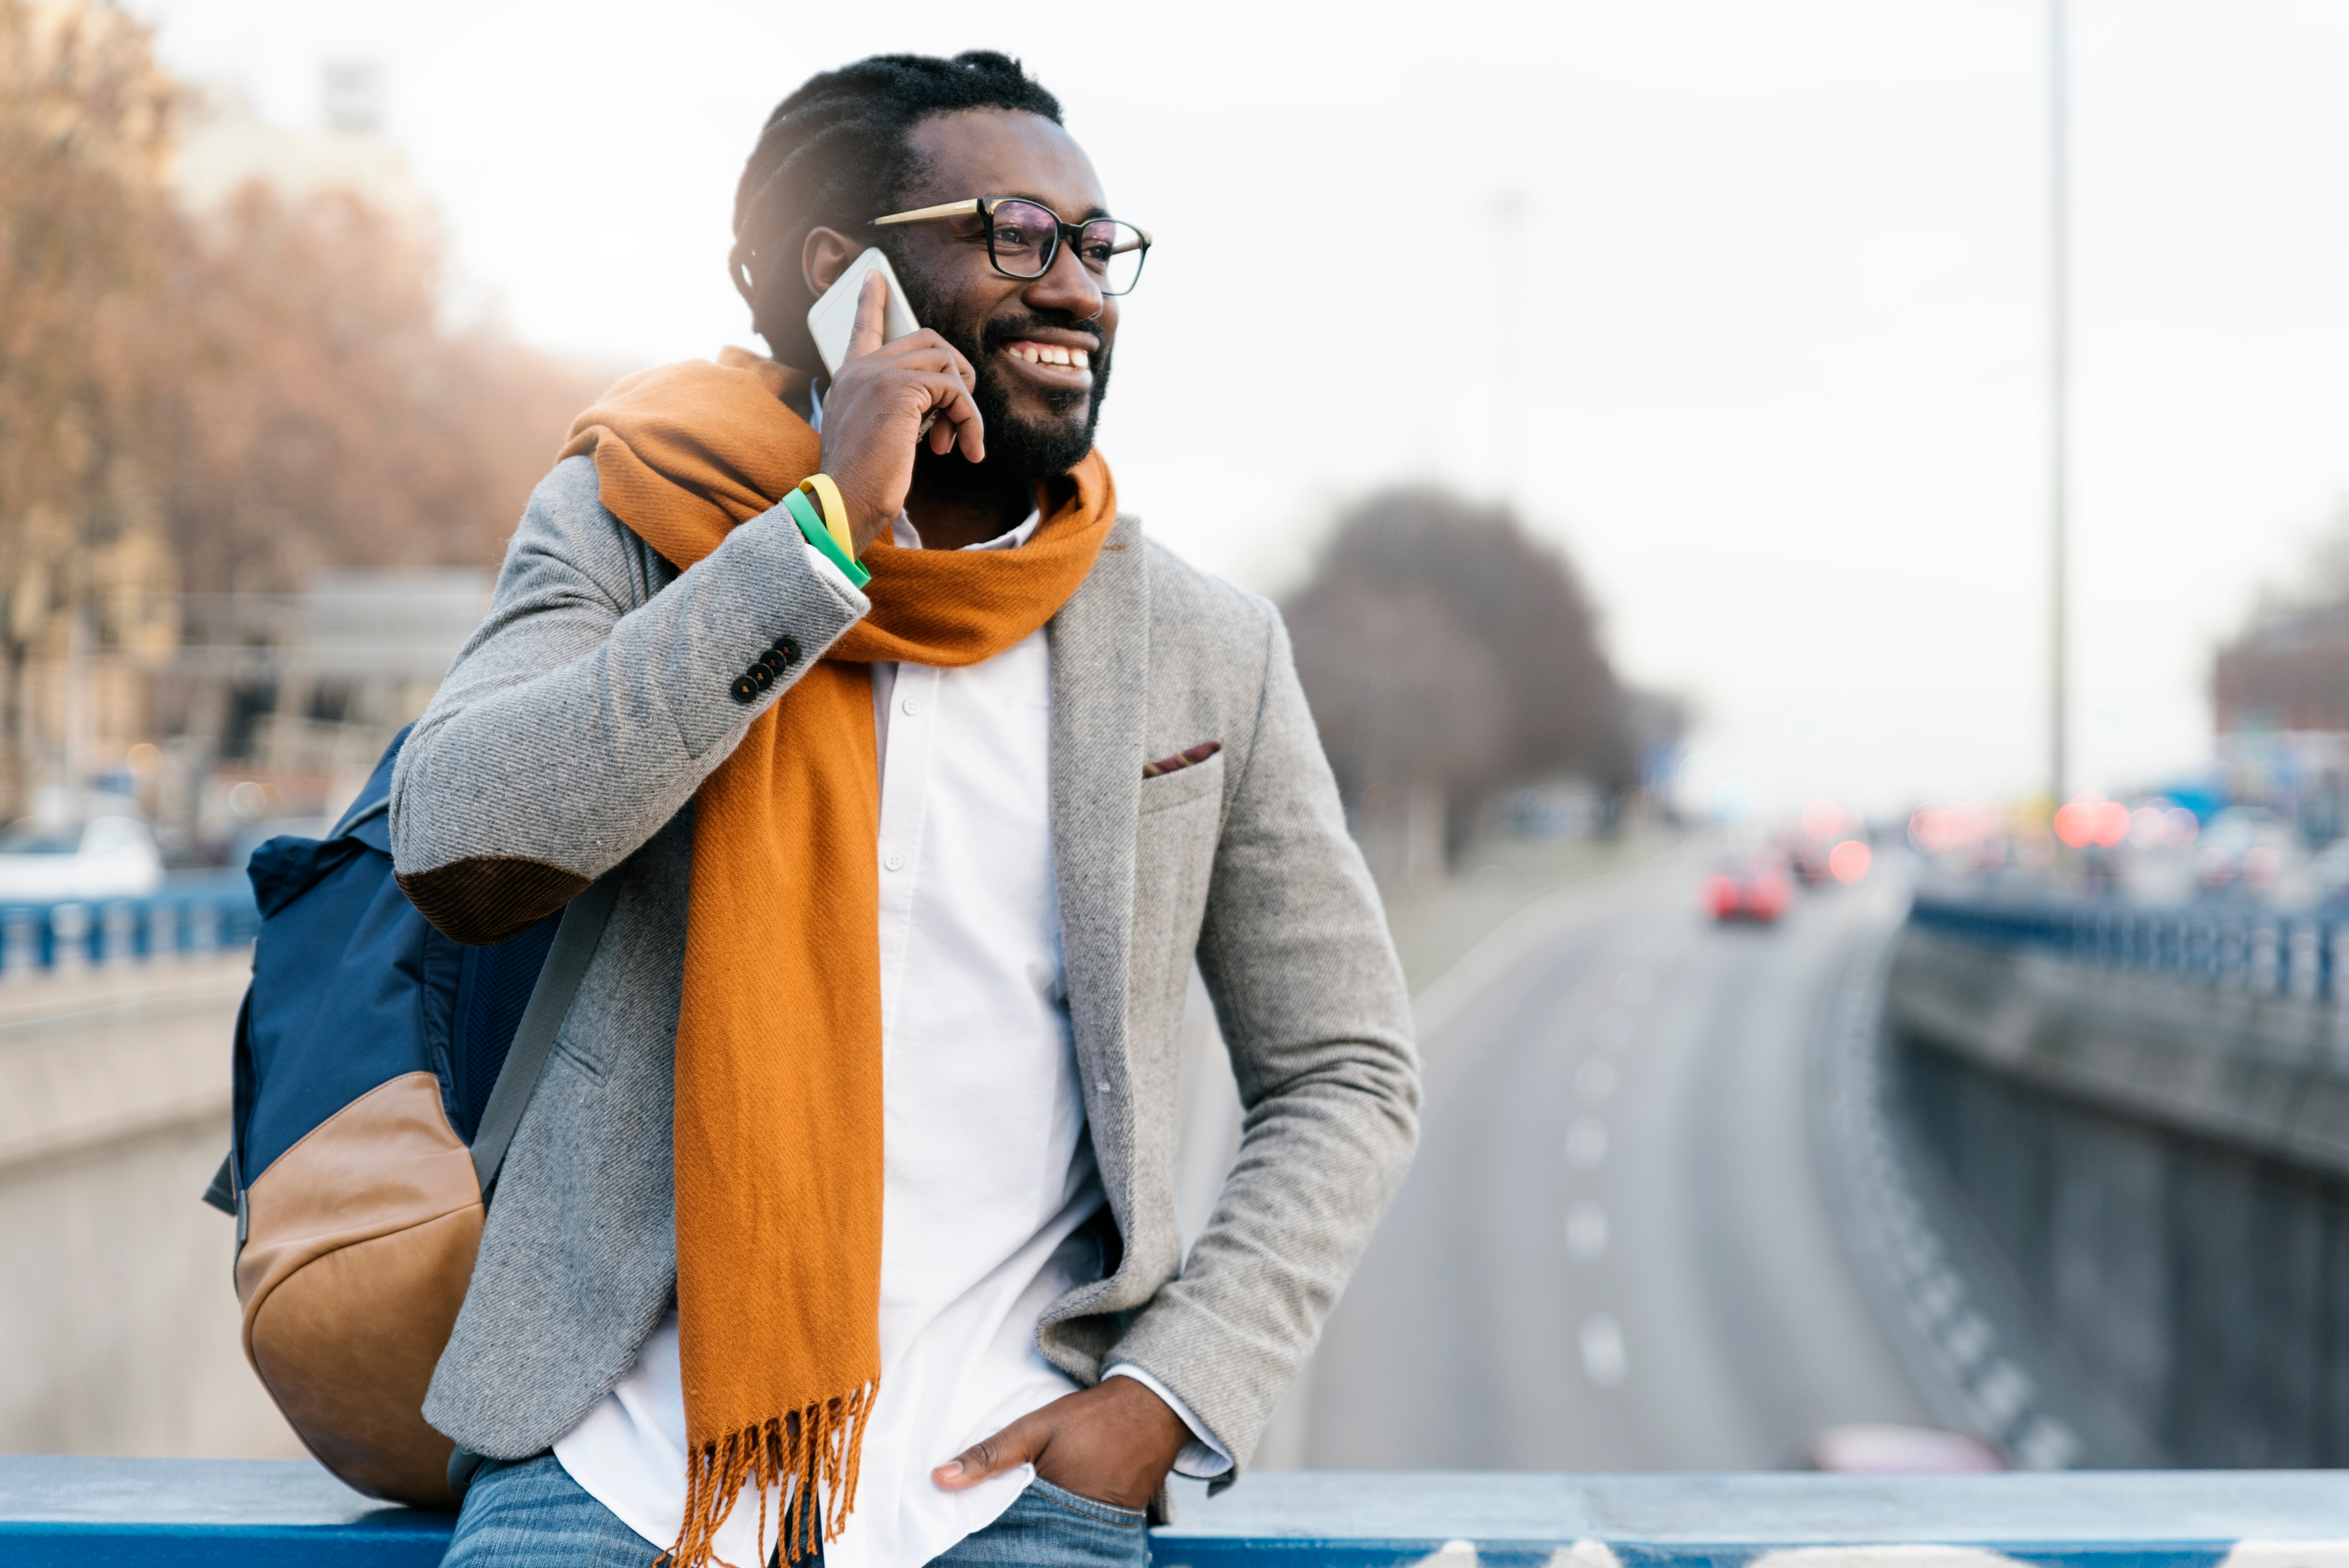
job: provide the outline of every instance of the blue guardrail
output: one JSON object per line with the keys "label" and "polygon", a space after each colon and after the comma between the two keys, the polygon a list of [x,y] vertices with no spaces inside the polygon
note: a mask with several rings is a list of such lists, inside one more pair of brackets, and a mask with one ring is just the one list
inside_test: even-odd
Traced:
{"label": "blue guardrail", "polygon": [[13,977],[35,970],[177,954],[189,955],[251,944],[258,932],[259,915],[251,884],[242,871],[173,875],[160,891],[146,897],[0,903],[0,976]]}
{"label": "blue guardrail", "polygon": [[2149,908],[2114,903],[1981,899],[1919,892],[1909,919],[1920,929],[1976,944],[2042,952],[2068,961],[2170,976],[2262,994],[2337,1001],[2344,940],[2349,938],[2349,918],[2227,907]]}
{"label": "blue guardrail", "polygon": [[[1388,1568],[1430,1561],[1443,1568],[1498,1564],[1536,1568],[1996,1568],[2005,1563],[2111,1568],[2349,1568],[2349,1475],[2340,1471],[2050,1472],[1953,1477],[1864,1477],[1803,1474],[1580,1476],[1538,1473],[1256,1472],[1214,1501],[1187,1489],[1177,1523],[1153,1532],[1153,1568]],[[90,1563],[254,1568],[429,1568],[440,1559],[450,1520],[370,1503],[307,1461],[160,1460],[0,1457],[0,1560],[16,1568]]]}

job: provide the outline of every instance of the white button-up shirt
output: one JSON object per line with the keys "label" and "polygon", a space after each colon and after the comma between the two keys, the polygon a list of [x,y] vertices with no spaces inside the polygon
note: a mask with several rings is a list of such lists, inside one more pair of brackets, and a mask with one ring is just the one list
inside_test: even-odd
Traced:
{"label": "white button-up shirt", "polygon": [[[864,1441],[861,1486],[841,1538],[826,1546],[827,1568],[916,1568],[1002,1514],[1034,1476],[1030,1466],[952,1493],[930,1480],[932,1467],[1077,1387],[1035,1348],[1037,1322],[1057,1296],[1100,1275],[1103,1261],[1083,1224],[1106,1202],[1090,1141],[1067,1003],[1050,812],[1050,660],[1042,630],[981,664],[955,669],[876,664],[873,684],[881,775],[879,928],[884,1067],[885,1187],[879,1331],[882,1373]],[[616,1387],[554,1447],[557,1459],[580,1484],[655,1546],[667,1548],[679,1533],[687,1465],[676,1318],[672,1311]],[[1221,1473],[1231,1461],[1172,1393],[1139,1369],[1120,1366],[1166,1399],[1195,1434],[1177,1467],[1197,1476]],[[758,1499],[746,1493],[716,1542],[718,1556],[743,1565],[760,1562]],[[1016,531],[970,549],[1017,549],[1040,523],[1034,513]],[[920,547],[903,517],[895,542]]]}

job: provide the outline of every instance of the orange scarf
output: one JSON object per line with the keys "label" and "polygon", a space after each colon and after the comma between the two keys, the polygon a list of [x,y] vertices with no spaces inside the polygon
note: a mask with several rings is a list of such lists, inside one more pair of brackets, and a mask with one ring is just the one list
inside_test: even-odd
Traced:
{"label": "orange scarf", "polygon": [[[952,667],[981,663],[1040,629],[1085,579],[1115,518],[1114,488],[1097,452],[1074,469],[1075,492],[1019,551],[913,552],[877,542],[864,556],[873,608],[761,716],[698,793],[682,1001],[676,1037],[674,1151],[679,1332],[690,1465],[681,1535],[666,1560],[699,1568],[746,1482],[766,1490],[792,1478],[794,1493],[779,1529],[793,1561],[814,1550],[817,1497],[828,1502],[827,1536],[835,1536],[853,1506],[864,1420],[876,1390],[884,1170],[877,851],[879,793],[869,663],[888,660]],[[688,570],[819,467],[820,438],[780,399],[797,373],[735,348],[715,364],[689,361],[623,378],[575,421],[562,456],[594,453],[603,503],[667,562]],[[742,627],[743,664],[781,627]]]}

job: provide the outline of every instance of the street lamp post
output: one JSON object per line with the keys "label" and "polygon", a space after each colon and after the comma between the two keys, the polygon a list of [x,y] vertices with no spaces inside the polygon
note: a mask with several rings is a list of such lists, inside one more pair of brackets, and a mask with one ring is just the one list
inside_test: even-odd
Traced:
{"label": "street lamp post", "polygon": [[2068,152],[2066,0],[2049,0],[2050,293],[2049,308],[2051,573],[2050,577],[2050,804],[2059,806],[2065,800],[2068,783],[2067,514],[2068,378]]}

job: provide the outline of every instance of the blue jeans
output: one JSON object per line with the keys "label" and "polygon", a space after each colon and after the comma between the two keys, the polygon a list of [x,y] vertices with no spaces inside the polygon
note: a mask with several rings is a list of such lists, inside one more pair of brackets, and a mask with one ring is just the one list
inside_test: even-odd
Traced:
{"label": "blue jeans", "polygon": [[[483,1466],[473,1479],[441,1568],[647,1568],[660,1553],[576,1483],[551,1453],[532,1460]],[[1143,1513],[1085,1499],[1038,1479],[1000,1518],[935,1559],[930,1568],[1147,1568],[1149,1550]]]}

